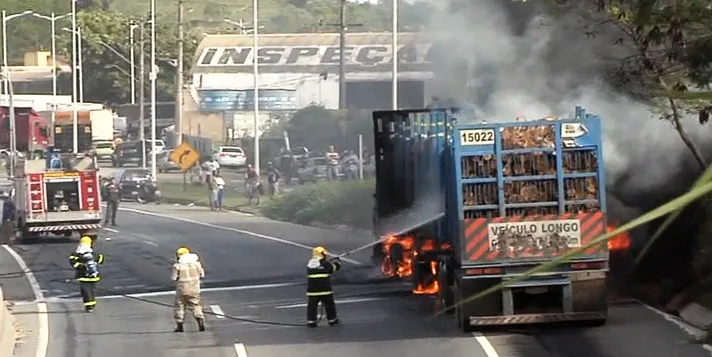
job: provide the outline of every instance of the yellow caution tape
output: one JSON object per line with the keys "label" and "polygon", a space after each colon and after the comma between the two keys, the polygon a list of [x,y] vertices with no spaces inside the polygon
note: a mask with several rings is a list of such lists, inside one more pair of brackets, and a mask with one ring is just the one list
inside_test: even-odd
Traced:
{"label": "yellow caution tape", "polygon": [[[662,234],[679,216],[682,212],[682,208],[680,208],[670,214],[665,220],[658,228],[637,256],[635,260],[633,266],[634,270],[642,260],[654,243]],[[712,181],[712,170],[708,169],[695,181],[696,182],[692,185],[692,189],[699,187],[708,182]]]}
{"label": "yellow caution tape", "polygon": [[[681,209],[703,196],[712,192],[712,182],[708,182],[694,187],[688,192],[652,210],[632,221],[623,225],[616,229],[601,236],[578,248],[574,249],[551,261],[540,265],[522,274],[507,281],[508,284],[523,281],[535,274],[545,272],[552,268],[562,264],[568,262],[571,257],[582,253],[589,248],[606,242],[616,236],[663,216]],[[504,284],[501,283],[469,297],[451,306],[436,313],[435,315],[441,314],[460,305],[479,299],[485,296],[499,291],[504,288]],[[712,165],[703,173],[702,177],[712,177]]]}

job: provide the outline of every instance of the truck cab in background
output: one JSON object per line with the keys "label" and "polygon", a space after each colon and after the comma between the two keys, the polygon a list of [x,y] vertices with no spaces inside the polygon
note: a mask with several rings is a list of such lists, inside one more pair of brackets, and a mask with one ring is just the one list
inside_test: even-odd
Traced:
{"label": "truck cab in background", "polygon": [[[15,111],[15,127],[17,134],[17,151],[27,153],[40,152],[44,152],[51,143],[51,134],[48,121],[30,107],[14,107]],[[10,121],[9,108],[3,105],[0,109],[0,160],[5,161],[4,159],[10,154]]]}

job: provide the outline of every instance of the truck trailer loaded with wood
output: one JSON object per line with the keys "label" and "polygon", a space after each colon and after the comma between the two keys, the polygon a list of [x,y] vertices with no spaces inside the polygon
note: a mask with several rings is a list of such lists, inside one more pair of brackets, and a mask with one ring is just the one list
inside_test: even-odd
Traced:
{"label": "truck trailer loaded with wood", "polygon": [[[512,278],[584,244],[606,231],[605,175],[602,156],[601,119],[577,106],[573,119],[547,119],[501,123],[465,123],[461,111],[448,109],[381,111],[373,113],[376,163],[376,206],[374,210],[374,233],[379,237],[389,237],[374,247],[374,257],[385,275],[412,280],[413,293],[437,295],[441,308],[451,307],[460,328],[467,331],[477,326],[582,321],[596,325],[605,323],[608,311],[606,285],[609,251],[605,244],[589,249],[549,272],[535,275],[523,281],[507,283]],[[501,283],[506,287],[502,290],[471,302],[465,299]]]}

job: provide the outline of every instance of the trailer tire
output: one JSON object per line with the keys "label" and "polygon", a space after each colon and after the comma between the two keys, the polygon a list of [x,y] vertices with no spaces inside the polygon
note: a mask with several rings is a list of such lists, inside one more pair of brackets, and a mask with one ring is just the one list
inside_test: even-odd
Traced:
{"label": "trailer tire", "polygon": [[448,277],[450,275],[450,271],[447,257],[440,257],[438,261],[438,274],[439,294],[438,296],[441,308],[444,310],[447,315],[452,315],[456,312],[452,308],[454,301],[454,296]]}
{"label": "trailer tire", "polygon": [[455,284],[456,308],[455,315],[457,320],[458,326],[462,331],[466,333],[471,332],[472,328],[469,317],[469,312],[466,308],[468,304],[462,304],[463,297],[467,299],[467,293],[462,289],[464,288],[461,283],[461,280],[456,280]]}

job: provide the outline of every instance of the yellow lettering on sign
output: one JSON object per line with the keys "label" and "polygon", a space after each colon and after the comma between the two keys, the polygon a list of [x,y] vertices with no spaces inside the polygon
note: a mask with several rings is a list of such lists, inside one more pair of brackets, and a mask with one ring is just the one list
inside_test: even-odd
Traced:
{"label": "yellow lettering on sign", "polygon": [[45,179],[46,178],[53,178],[72,177],[78,177],[80,173],[76,172],[67,172],[61,171],[59,172],[49,172],[44,174]]}

